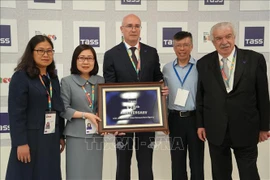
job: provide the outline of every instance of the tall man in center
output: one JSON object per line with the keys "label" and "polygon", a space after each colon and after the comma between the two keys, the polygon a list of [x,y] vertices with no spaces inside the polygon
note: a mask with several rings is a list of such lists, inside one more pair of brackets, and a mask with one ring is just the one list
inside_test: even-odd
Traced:
{"label": "tall man in center", "polygon": [[[161,81],[163,78],[160,68],[159,57],[155,48],[149,46],[139,42],[141,29],[141,21],[139,17],[133,14],[129,14],[123,18],[122,25],[120,28],[124,39],[122,42],[106,52],[104,56],[103,70],[103,74],[106,83],[133,82],[146,82]],[[130,180],[130,169],[133,145],[133,140],[134,134],[136,139],[135,142],[136,156],[139,175],[139,180],[153,180],[152,161],[153,150],[151,144],[153,144],[155,140],[155,132],[141,132],[139,133],[127,133],[123,136],[116,136],[116,143],[120,143],[126,146],[117,147],[116,151],[117,157],[117,165],[116,180]]]}

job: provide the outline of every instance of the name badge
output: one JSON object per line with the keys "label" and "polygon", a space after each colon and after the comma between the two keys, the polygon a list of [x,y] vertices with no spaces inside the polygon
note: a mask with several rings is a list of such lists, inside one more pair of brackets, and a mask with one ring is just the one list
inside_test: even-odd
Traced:
{"label": "name badge", "polygon": [[184,89],[179,89],[178,88],[177,93],[174,103],[176,105],[183,106],[183,108],[186,104],[187,99],[189,94],[189,91]]}
{"label": "name badge", "polygon": [[96,129],[97,131],[96,127],[90,120],[86,119],[85,120],[85,128],[86,134],[92,134],[96,133]]}
{"label": "name badge", "polygon": [[55,129],[56,117],[56,113],[55,111],[51,111],[49,112],[45,112],[45,121],[44,130],[44,134],[48,134],[55,133]]}

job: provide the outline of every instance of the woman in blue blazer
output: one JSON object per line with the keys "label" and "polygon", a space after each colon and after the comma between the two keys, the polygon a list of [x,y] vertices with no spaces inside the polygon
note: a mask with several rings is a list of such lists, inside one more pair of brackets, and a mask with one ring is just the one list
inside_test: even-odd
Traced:
{"label": "woman in blue blazer", "polygon": [[[20,61],[16,68],[11,80],[9,88],[8,107],[10,126],[11,141],[12,145],[6,176],[6,180],[36,180],[61,179],[60,160],[60,154],[65,147],[65,143],[62,137],[64,126],[64,119],[59,116],[60,112],[64,110],[64,106],[60,96],[60,87],[58,78],[55,72],[55,64],[53,58],[54,51],[52,42],[48,37],[41,35],[37,35],[30,40]],[[46,129],[46,123],[50,125]]]}

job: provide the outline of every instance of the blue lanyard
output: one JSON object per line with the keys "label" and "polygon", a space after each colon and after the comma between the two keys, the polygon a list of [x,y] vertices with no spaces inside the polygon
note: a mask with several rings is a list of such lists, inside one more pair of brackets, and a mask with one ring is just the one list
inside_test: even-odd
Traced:
{"label": "blue lanyard", "polygon": [[191,64],[189,69],[184,78],[183,81],[181,79],[174,65],[174,63],[172,64],[173,66],[173,70],[174,68],[175,73],[181,84],[181,87],[183,87],[183,85],[191,70],[193,66],[193,64]]}

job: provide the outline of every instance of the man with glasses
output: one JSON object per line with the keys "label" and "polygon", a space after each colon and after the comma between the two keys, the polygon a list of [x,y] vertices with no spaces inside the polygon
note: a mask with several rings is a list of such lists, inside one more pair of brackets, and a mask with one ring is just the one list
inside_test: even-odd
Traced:
{"label": "man with glasses", "polygon": [[166,85],[169,87],[170,91],[167,101],[168,103],[169,115],[168,119],[169,123],[171,151],[172,180],[188,180],[186,164],[187,149],[189,155],[191,174],[191,180],[203,180],[204,178],[203,164],[204,152],[204,143],[197,137],[196,118],[195,108],[196,109],[195,99],[197,87],[197,82],[198,76],[196,66],[196,61],[190,54],[193,48],[192,37],[192,33],[181,31],[174,35],[173,46],[176,55],[176,59],[166,64],[163,69],[164,80]]}
{"label": "man with glasses", "polygon": [[[163,78],[160,68],[159,57],[155,48],[151,47],[139,42],[141,29],[141,21],[137,15],[129,14],[123,18],[122,25],[120,28],[123,35],[123,42],[122,42],[106,52],[104,56],[103,70],[105,81],[106,83],[135,82],[146,82],[161,81]],[[141,133],[127,133],[122,136],[116,136],[116,144],[122,146],[117,146],[116,152],[117,154],[117,165],[116,180],[130,180],[130,169],[133,146],[133,138],[135,134],[135,141],[136,157],[138,162],[139,180],[153,180],[152,164],[153,146],[151,146],[155,140],[155,132],[141,132]],[[169,91],[163,88],[163,96]]]}

